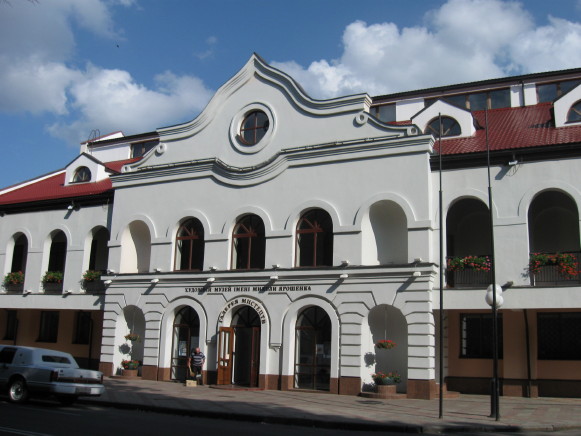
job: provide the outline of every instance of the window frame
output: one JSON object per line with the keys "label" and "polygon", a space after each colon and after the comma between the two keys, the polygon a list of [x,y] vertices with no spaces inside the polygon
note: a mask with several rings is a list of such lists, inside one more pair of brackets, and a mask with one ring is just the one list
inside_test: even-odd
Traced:
{"label": "window frame", "polygon": [[91,171],[88,167],[84,166],[81,166],[75,170],[71,183],[86,183],[91,181],[92,177],[92,173]]}
{"label": "window frame", "polygon": [[5,309],[6,322],[5,326],[5,330],[3,340],[10,341],[16,341],[18,330],[18,311],[14,309]]}
{"label": "window frame", "polygon": [[[574,344],[579,342],[578,338],[581,338],[581,312],[537,312],[537,356],[538,360],[547,360],[570,361],[581,360],[581,348]],[[552,319],[558,321],[558,325],[550,326],[557,331],[550,335],[546,332],[547,326],[547,322]],[[571,325],[566,325],[564,321],[568,318],[575,318],[577,324],[578,330],[573,329]],[[554,346],[547,350],[545,340],[558,341],[558,347]]]}
{"label": "window frame", "polygon": [[[236,270],[251,270],[264,269],[265,261],[265,253],[266,243],[264,223],[259,216],[251,214],[241,217],[237,222],[232,232],[232,246],[231,269]],[[243,252],[245,247],[247,252]],[[245,266],[240,265],[245,262]],[[246,247],[242,245],[246,243]]]}
{"label": "window frame", "polygon": [[81,344],[85,345],[90,344],[92,335],[93,327],[93,322],[92,315],[90,311],[81,311],[76,311],[75,318],[75,327],[73,335],[72,344]]}
{"label": "window frame", "polygon": [[[455,118],[448,116],[442,116],[440,117],[436,117],[427,123],[424,133],[433,135],[437,138],[440,137],[439,129],[433,126],[436,122],[438,127],[442,125],[446,126],[445,125],[445,121],[451,120],[452,124],[448,128],[446,132],[442,131],[441,138],[453,137],[457,137],[462,135],[462,129],[460,124]],[[455,134],[446,133],[456,127],[458,128],[459,132]],[[441,122],[439,121],[441,117]]]}
{"label": "window frame", "polygon": [[[239,137],[240,141],[243,145],[252,146],[258,144],[266,135],[270,127],[271,122],[269,117],[262,109],[254,109],[246,114],[243,118],[239,130]],[[249,140],[245,135],[247,133],[251,133],[252,139]],[[259,125],[260,116],[264,116],[264,121]],[[252,126],[249,127],[245,127],[249,121],[252,121]]]}
{"label": "window frame", "polygon": [[[318,208],[309,210],[303,213],[296,226],[295,235],[295,267],[299,268],[318,267],[329,267],[333,265],[333,253],[334,243],[333,222],[329,213],[322,209]],[[302,264],[308,259],[312,259],[312,264]],[[309,228],[301,228],[305,222]],[[312,235],[312,241],[310,241],[309,235]]]}
{"label": "window frame", "polygon": [[[493,318],[491,313],[461,313],[459,320],[459,333],[460,337],[459,348],[459,359],[493,359],[492,336],[492,326]],[[498,352],[498,358],[503,359],[503,329],[502,314],[499,313],[497,318]],[[469,336],[464,322],[468,318],[479,321],[478,330],[478,334],[473,333]],[[466,343],[470,340],[475,340],[479,342],[476,347],[472,343],[469,347]],[[482,332],[489,328],[490,335],[483,335]],[[478,349],[477,353],[470,351],[476,348]],[[490,325],[483,325],[484,322]]]}
{"label": "window frame", "polygon": [[[174,271],[199,271],[203,270],[204,256],[205,249],[204,230],[203,226],[199,220],[194,218],[190,218],[183,222],[178,229],[176,234],[175,245]],[[180,248],[180,241],[189,241],[189,247],[187,259],[188,268],[182,268],[183,263],[184,253],[182,252],[184,243]],[[180,236],[183,230],[189,233],[186,235]]]}

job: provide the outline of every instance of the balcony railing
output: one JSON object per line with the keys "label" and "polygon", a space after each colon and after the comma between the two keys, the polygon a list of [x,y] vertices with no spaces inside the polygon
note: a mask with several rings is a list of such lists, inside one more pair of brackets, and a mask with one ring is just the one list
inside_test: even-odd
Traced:
{"label": "balcony railing", "polygon": [[[551,262],[551,263],[539,266],[536,272],[531,272],[530,274],[532,286],[540,287],[549,286],[560,286],[577,285],[581,284],[581,274],[574,275],[561,273],[559,265],[555,262]],[[561,254],[572,255],[576,265],[575,270],[579,271],[579,265],[581,257],[581,252],[569,252]],[[549,256],[554,256],[558,253],[550,253]],[[532,257],[535,254],[531,254]]]}
{"label": "balcony railing", "polygon": [[[457,288],[486,287],[491,284],[492,276],[491,271],[487,271],[480,269],[471,267],[467,265],[462,269],[453,270],[447,269],[446,272],[446,282],[448,286]],[[447,257],[447,265],[450,265],[450,261],[456,259],[463,259],[456,257]],[[490,259],[490,255],[479,255],[478,258],[486,258]]]}

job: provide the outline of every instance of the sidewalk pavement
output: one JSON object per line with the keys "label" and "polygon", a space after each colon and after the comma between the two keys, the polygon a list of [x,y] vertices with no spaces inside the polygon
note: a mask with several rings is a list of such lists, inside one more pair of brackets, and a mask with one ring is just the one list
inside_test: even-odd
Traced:
{"label": "sidewalk pavement", "polygon": [[106,391],[102,397],[81,399],[83,403],[202,417],[330,428],[420,433],[483,432],[498,431],[511,432],[534,431],[554,431],[572,429],[581,429],[581,399],[561,398],[534,398],[500,397],[500,421],[490,418],[490,397],[478,395],[462,395],[455,399],[445,399],[443,403],[443,419],[439,419],[439,400],[419,400],[407,399],[385,400],[331,394],[293,391],[257,390],[233,390],[217,389],[206,386],[188,387],[181,383],[115,378],[105,379]]}

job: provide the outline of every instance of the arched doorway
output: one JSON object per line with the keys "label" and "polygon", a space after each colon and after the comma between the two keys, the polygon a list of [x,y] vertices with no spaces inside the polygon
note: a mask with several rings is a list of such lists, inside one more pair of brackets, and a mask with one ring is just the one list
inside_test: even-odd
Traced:
{"label": "arched doorway", "polygon": [[259,381],[260,353],[261,322],[259,314],[251,306],[242,306],[234,313],[230,327],[224,327],[220,328],[218,359],[218,384],[233,384],[251,387],[258,387]]}
{"label": "arched doorway", "polygon": [[327,313],[321,307],[313,306],[302,311],[299,316],[296,323],[295,387],[300,389],[323,390],[329,390],[330,386],[331,352],[331,336],[332,330],[331,321]]}
{"label": "arched doorway", "polygon": [[173,326],[172,341],[171,378],[173,380],[185,381],[188,374],[187,360],[192,349],[199,346],[199,338],[200,322],[199,317],[196,311],[190,307],[186,306],[179,310],[176,315]]}

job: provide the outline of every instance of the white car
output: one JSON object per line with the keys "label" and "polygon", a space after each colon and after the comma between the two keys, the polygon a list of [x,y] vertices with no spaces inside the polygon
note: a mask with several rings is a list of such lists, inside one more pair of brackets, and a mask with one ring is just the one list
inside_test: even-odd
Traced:
{"label": "white car", "polygon": [[100,371],[80,369],[74,358],[68,353],[52,350],[32,347],[0,345],[0,388],[7,389],[10,401],[17,403],[26,402],[31,395],[54,395],[63,404],[72,404],[79,396],[99,396],[104,392],[103,375]]}

